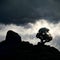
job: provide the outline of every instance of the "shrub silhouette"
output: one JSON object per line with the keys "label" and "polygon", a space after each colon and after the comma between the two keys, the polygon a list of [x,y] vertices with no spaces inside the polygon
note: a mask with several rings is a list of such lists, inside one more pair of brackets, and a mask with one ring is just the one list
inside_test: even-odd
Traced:
{"label": "shrub silhouette", "polygon": [[36,36],[37,38],[41,39],[41,43],[44,44],[46,42],[48,42],[52,40],[52,37],[50,33],[49,34],[49,29],[44,27],[44,28],[39,29],[39,30]]}

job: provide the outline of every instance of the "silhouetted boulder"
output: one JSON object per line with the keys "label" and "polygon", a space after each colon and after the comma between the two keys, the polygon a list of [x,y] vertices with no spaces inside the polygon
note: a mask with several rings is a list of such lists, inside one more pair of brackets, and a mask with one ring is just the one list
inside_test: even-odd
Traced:
{"label": "silhouetted boulder", "polygon": [[16,55],[16,50],[20,45],[21,41],[21,37],[15,32],[11,30],[10,30],[7,32],[6,39],[0,43],[0,56],[3,57],[11,56],[11,57]]}
{"label": "silhouetted boulder", "polygon": [[10,43],[10,47],[11,45],[14,46],[15,45],[16,47],[19,43],[20,45],[21,39],[21,37],[15,32],[11,30],[10,29],[7,33],[6,37],[6,41],[9,45]]}
{"label": "silhouetted boulder", "polygon": [[10,29],[7,33],[6,37],[6,41],[8,41],[11,42],[9,41],[16,42],[21,42],[21,37],[15,32],[11,30]]}

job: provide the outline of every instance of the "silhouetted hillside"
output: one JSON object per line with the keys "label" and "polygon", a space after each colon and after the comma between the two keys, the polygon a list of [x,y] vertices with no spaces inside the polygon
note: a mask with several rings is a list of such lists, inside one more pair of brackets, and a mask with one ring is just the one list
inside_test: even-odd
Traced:
{"label": "silhouetted hillside", "polygon": [[40,43],[37,44],[39,45],[33,45],[28,42],[23,42],[21,41],[21,37],[16,33],[10,30],[9,32],[8,30],[5,41],[1,42],[0,45],[0,58],[5,59],[11,59],[22,60],[26,60],[24,59],[29,60],[43,60],[48,59],[46,60],[51,59],[56,59],[56,60],[60,59],[60,53],[56,48],[45,45],[44,45]]}

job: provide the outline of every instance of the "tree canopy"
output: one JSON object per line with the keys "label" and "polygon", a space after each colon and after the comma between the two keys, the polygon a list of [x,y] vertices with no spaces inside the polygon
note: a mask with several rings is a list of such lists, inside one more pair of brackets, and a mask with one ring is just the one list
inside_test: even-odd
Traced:
{"label": "tree canopy", "polygon": [[41,40],[41,44],[42,43],[48,42],[52,40],[52,37],[50,33],[49,34],[49,29],[44,27],[44,28],[39,29],[38,34],[37,32],[36,37],[40,39]]}

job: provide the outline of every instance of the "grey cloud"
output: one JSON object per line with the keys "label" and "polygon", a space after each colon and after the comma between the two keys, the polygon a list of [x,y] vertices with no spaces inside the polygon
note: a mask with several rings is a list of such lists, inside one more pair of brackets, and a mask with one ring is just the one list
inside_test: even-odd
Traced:
{"label": "grey cloud", "polygon": [[5,24],[9,23],[7,24],[11,23],[20,24],[24,24],[30,22],[34,22],[39,19],[46,19],[50,21],[51,23],[51,21],[56,22],[58,22],[60,19],[60,6],[59,8],[60,4],[58,1],[60,0],[56,1],[58,0],[2,0],[4,1],[0,0],[0,4],[1,2],[0,7],[0,23],[5,23]]}
{"label": "grey cloud", "polygon": [[60,2],[60,0],[55,0],[53,1]]}
{"label": "grey cloud", "polygon": [[60,51],[60,36],[57,35],[51,43],[51,45],[55,47]]}
{"label": "grey cloud", "polygon": [[[46,27],[50,29],[50,32],[53,38],[54,39],[50,42],[48,43],[50,44],[46,43],[46,44],[50,45],[49,44],[55,47],[60,50],[60,32],[59,34],[60,30],[60,21],[58,24],[54,24],[49,22],[45,20],[39,20],[41,21],[37,21],[37,22],[33,24],[34,23],[28,23],[27,25],[21,26],[22,25],[18,26],[15,24],[11,24],[7,25],[3,24],[0,24],[0,41],[1,41],[5,40],[6,34],[8,30],[12,30],[16,32],[21,36],[23,42],[24,41],[28,41],[33,44],[37,44],[40,40],[36,38],[36,35],[39,29],[43,27]],[[41,23],[42,22],[44,23]],[[57,32],[57,33],[56,34],[56,32]]]}

